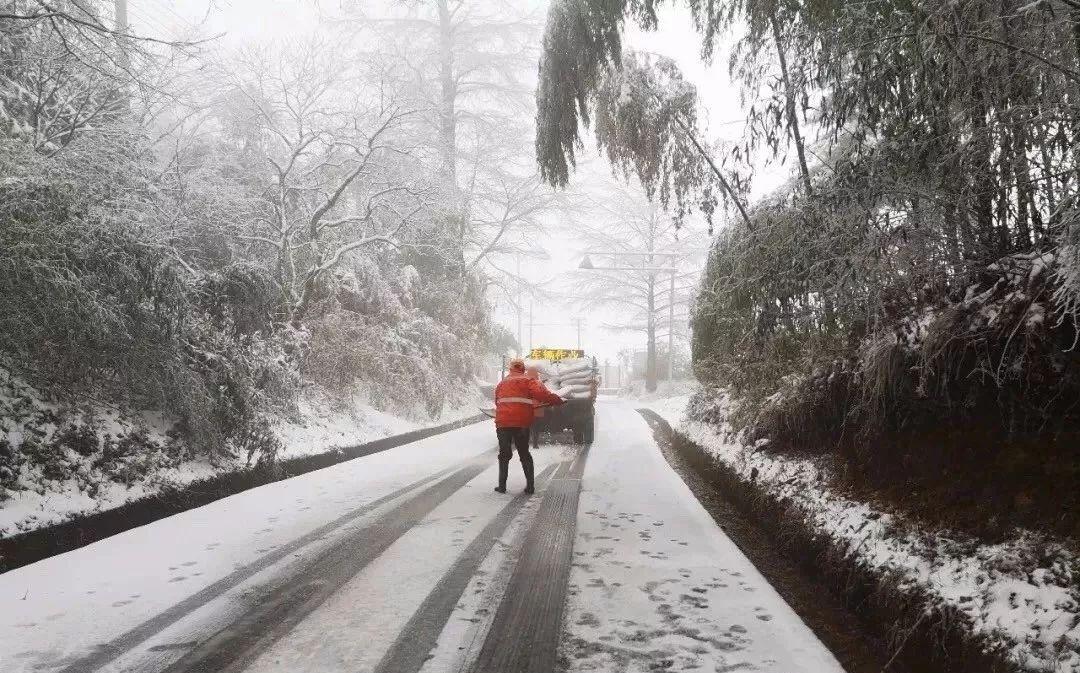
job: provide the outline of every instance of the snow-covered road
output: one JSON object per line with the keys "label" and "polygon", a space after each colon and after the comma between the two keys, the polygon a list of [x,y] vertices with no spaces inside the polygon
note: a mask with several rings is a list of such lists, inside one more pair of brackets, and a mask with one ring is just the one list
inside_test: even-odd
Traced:
{"label": "snow-covered road", "polygon": [[0,576],[0,671],[120,672],[243,671],[259,672],[546,671],[752,670],[831,673],[842,668],[722,532],[663,459],[644,420],[626,402],[602,401],[598,406],[596,441],[587,452],[570,446],[545,446],[536,452],[539,494],[531,498],[519,494],[524,482],[516,460],[511,468],[511,495],[495,494],[494,433],[487,422],[243,493]]}

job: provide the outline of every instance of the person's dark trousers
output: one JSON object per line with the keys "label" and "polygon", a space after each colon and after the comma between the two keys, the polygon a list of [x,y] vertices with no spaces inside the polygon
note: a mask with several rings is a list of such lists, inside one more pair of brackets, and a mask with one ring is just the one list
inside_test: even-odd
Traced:
{"label": "person's dark trousers", "polygon": [[497,428],[497,434],[499,445],[499,491],[505,491],[509,462],[513,455],[513,449],[516,448],[522,465],[526,480],[526,491],[530,493],[534,491],[534,464],[529,448],[530,428],[507,428]]}

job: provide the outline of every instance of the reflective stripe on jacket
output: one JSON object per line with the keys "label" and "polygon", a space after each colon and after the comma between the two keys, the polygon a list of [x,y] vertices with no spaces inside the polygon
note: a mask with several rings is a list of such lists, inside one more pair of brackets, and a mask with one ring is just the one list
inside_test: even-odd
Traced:
{"label": "reflective stripe on jacket", "polygon": [[533,421],[535,404],[557,405],[563,402],[562,398],[548,390],[539,380],[530,378],[523,374],[510,374],[496,386],[495,393],[496,410],[495,419],[496,427],[529,427]]}

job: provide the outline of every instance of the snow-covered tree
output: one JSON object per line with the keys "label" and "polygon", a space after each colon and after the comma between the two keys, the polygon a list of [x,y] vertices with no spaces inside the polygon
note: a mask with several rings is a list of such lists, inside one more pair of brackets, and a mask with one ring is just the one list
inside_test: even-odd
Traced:
{"label": "snow-covered tree", "polygon": [[536,238],[544,216],[558,206],[554,195],[539,179],[529,141],[534,109],[531,90],[537,52],[535,46],[540,27],[534,11],[511,2],[474,3],[461,0],[427,0],[404,3],[380,14],[358,4],[342,23],[350,34],[362,36],[362,49],[368,58],[379,59],[415,97],[422,110],[421,138],[439,159],[444,197],[443,215],[453,236],[445,241],[444,262],[455,271],[480,272],[505,289],[519,283],[506,261],[520,254],[535,258],[541,251]]}
{"label": "snow-covered tree", "polygon": [[598,195],[585,217],[571,224],[570,235],[580,243],[592,268],[579,270],[573,275],[570,297],[585,308],[609,310],[616,317],[603,325],[609,330],[644,334],[647,349],[646,390],[655,391],[659,374],[657,365],[658,343],[684,341],[687,335],[690,303],[698,282],[698,269],[708,243],[699,232],[681,232],[676,222],[659,204],[651,202],[640,189],[609,183],[604,190],[594,190]]}
{"label": "snow-covered tree", "polygon": [[350,90],[361,83],[324,43],[313,40],[286,43],[246,52],[236,73],[235,87],[241,115],[248,117],[252,145],[258,148],[259,191],[264,201],[256,228],[242,239],[270,248],[274,273],[281,287],[283,307],[290,324],[301,325],[325,277],[352,252],[367,247],[396,245],[402,232],[422,206],[418,198],[424,188],[395,169],[398,157],[410,151],[399,130],[415,111],[396,102],[389,92],[368,101]]}

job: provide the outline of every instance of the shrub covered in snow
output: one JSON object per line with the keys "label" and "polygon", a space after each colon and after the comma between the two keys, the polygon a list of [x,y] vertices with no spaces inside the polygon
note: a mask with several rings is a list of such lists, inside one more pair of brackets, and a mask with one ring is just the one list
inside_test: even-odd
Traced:
{"label": "shrub covered in snow", "polygon": [[[712,285],[711,305],[698,310],[704,319],[696,326],[699,377],[730,389],[741,400],[730,421],[776,450],[834,454],[842,458],[849,476],[880,486],[918,485],[940,505],[976,499],[986,511],[968,505],[970,525],[990,533],[1012,523],[1051,527],[1060,532],[1080,536],[1080,517],[1066,513],[1080,511],[1080,461],[1073,450],[1080,442],[1080,352],[1074,348],[1078,326],[1061,300],[1065,267],[1054,253],[1025,252],[1008,255],[986,266],[962,286],[924,287],[922,292],[882,292],[882,304],[873,329],[832,307],[835,322],[828,323],[828,306],[819,302],[800,308],[777,305],[774,315],[740,306],[737,288]],[[717,250],[710,264],[714,283],[733,253]]]}

